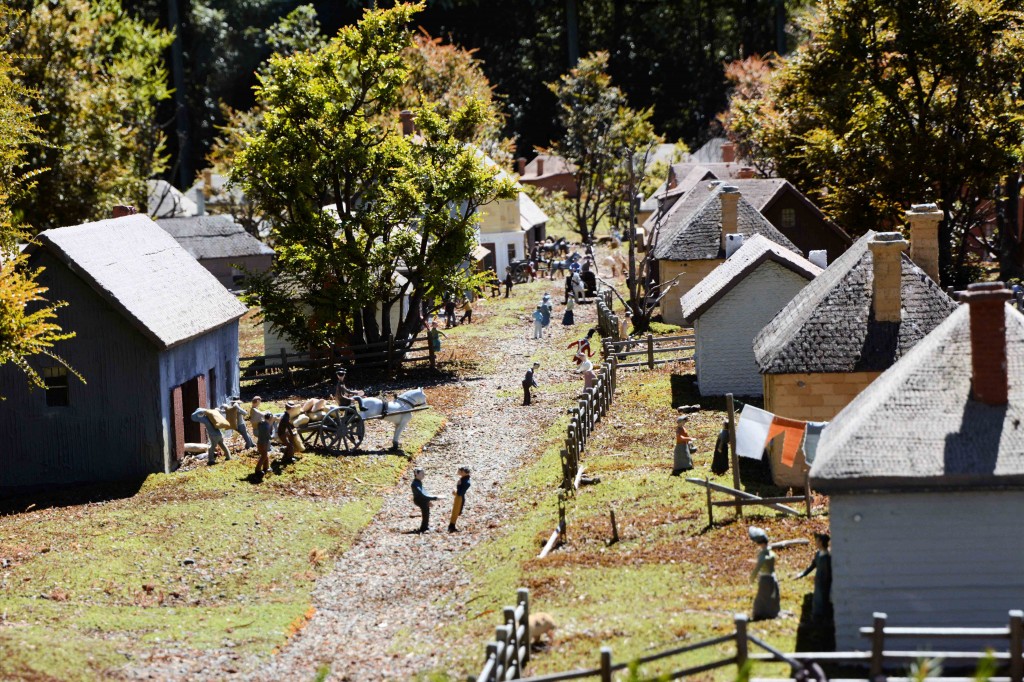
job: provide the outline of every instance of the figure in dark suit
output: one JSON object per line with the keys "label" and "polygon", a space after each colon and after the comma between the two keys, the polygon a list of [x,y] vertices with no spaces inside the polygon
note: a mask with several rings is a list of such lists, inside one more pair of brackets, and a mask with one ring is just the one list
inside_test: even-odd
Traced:
{"label": "figure in dark suit", "polygon": [[423,480],[425,473],[421,467],[414,469],[414,478],[411,485],[414,504],[421,510],[421,524],[416,533],[421,533],[429,531],[430,506],[432,501],[438,499],[437,496],[430,495],[423,487]]}
{"label": "figure in dark suit", "polygon": [[527,406],[531,404],[531,389],[538,386],[534,376],[535,370],[539,368],[539,363],[534,362],[530,369],[528,369],[522,382],[524,393],[524,400],[523,405]]}

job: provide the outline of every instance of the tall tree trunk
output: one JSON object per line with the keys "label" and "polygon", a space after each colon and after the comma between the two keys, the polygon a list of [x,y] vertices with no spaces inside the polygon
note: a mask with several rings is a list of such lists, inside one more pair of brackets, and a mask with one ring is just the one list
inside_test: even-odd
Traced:
{"label": "tall tree trunk", "polygon": [[1021,237],[1020,225],[1021,189],[1022,179],[1020,173],[1011,173],[1001,187],[1001,200],[997,203],[998,257],[1000,268],[1000,279],[1004,281],[1024,279],[1024,244]]}

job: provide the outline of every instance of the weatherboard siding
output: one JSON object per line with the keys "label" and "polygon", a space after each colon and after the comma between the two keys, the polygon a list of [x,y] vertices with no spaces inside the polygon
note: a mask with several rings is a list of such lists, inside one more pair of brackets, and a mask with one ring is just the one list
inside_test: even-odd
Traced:
{"label": "weatherboard siding", "polygon": [[[44,390],[27,386],[24,375],[9,364],[0,369],[0,414],[0,488],[21,487],[131,478],[164,468],[159,397],[156,393],[158,372],[156,351],[145,337],[77,275],[41,248],[31,257],[31,265],[45,268],[39,277],[39,284],[48,288],[47,299],[69,303],[58,311],[58,321],[64,330],[77,332],[76,338],[56,343],[54,351],[82,374],[86,384],[69,376],[69,407],[47,407]],[[31,363],[37,369],[57,363],[37,356]]]}
{"label": "weatherboard siding", "polygon": [[766,261],[745,277],[732,289],[703,313],[695,323],[696,345],[696,373],[701,394],[706,396],[732,394],[743,396],[761,396],[763,392],[763,381],[753,354],[753,337],[808,283],[806,278],[772,261]]}
{"label": "weatherboard siding", "polygon": [[[833,599],[838,650],[869,648],[868,640],[858,635],[858,627],[870,625],[873,612],[886,612],[890,626],[1005,626],[1009,609],[1024,609],[1024,544],[1021,540],[1019,519],[1024,515],[1024,491],[1002,491],[833,494],[829,502],[833,561]],[[897,648],[917,648],[950,649],[950,641],[900,640]]]}

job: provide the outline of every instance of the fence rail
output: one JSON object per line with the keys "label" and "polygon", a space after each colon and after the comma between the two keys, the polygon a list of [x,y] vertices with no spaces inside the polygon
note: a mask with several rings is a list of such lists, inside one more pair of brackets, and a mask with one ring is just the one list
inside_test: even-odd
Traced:
{"label": "fence rail", "polygon": [[567,429],[564,448],[560,452],[563,471],[563,480],[560,487],[568,492],[574,490],[580,469],[580,460],[587,443],[596,425],[607,413],[611,406],[616,388],[617,378],[617,362],[613,357],[602,366],[592,387],[584,389],[576,398],[576,405],[569,409],[571,417]]}
{"label": "fence rail", "polygon": [[[645,367],[653,369],[658,365],[689,359],[696,347],[694,334],[686,334],[671,336],[656,336],[649,333],[644,337],[640,337],[618,341],[603,338],[603,356],[612,357],[619,361],[618,368]],[[646,358],[638,361],[624,362],[631,357],[641,357]],[[676,354],[666,358],[657,356]]]}
{"label": "fence rail", "polygon": [[298,373],[313,374],[324,373],[339,365],[361,369],[395,369],[412,363],[424,363],[432,369],[437,367],[436,353],[426,337],[396,340],[391,336],[386,340],[370,344],[325,349],[319,351],[290,353],[283,349],[275,355],[239,357],[240,381],[248,383],[256,383],[284,379],[294,384]]}
{"label": "fence rail", "polygon": [[[876,682],[894,682],[909,679],[901,676],[889,676],[886,671],[895,672],[908,663],[925,657],[974,662],[990,657],[1008,677],[990,677],[992,681],[1024,682],[1024,613],[1019,610],[1010,610],[1008,627],[989,628],[886,627],[887,614],[875,613],[873,625],[859,629],[862,635],[872,640],[871,651],[783,653],[747,631],[747,616],[738,613],[734,618],[734,631],[722,636],[614,664],[611,647],[599,647],[599,667],[523,677],[520,668],[506,668],[508,674],[504,677],[468,676],[469,682],[491,682],[497,680],[519,679],[523,682],[556,682],[596,678],[604,682],[611,682],[615,672],[722,645],[734,643],[735,653],[707,662],[687,667],[677,667],[655,679],[680,679],[718,668],[735,665],[738,679],[747,664],[771,662],[788,664],[792,676],[781,680],[817,679],[810,667],[812,663],[861,667],[867,673],[867,677],[843,679]],[[890,650],[885,649],[886,638],[941,638],[990,640],[1007,640],[1008,650],[994,653],[989,650],[964,651]],[[490,664],[499,660],[494,642],[488,645],[484,672],[498,669]],[[929,677],[930,680],[950,682],[973,678],[951,677]],[[527,626],[525,634],[529,643],[528,614],[526,612]],[[752,646],[761,649],[761,653],[751,653]],[[506,607],[506,628],[511,607]]]}

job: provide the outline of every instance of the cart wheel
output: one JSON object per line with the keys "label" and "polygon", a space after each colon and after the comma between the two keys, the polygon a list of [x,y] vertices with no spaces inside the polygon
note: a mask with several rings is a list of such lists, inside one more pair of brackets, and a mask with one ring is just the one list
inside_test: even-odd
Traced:
{"label": "cart wheel", "polygon": [[298,435],[304,447],[308,450],[317,450],[321,448],[322,444],[321,430],[318,426],[317,428],[308,430],[299,430]]}
{"label": "cart wheel", "polygon": [[344,420],[340,425],[339,431],[345,444],[345,450],[348,451],[358,449],[362,442],[365,435],[365,425],[362,418],[354,411],[344,416]]}
{"label": "cart wheel", "polygon": [[332,454],[337,454],[340,450],[341,439],[339,433],[344,415],[340,409],[334,409],[324,416],[320,424],[319,435],[319,445],[326,452]]}

